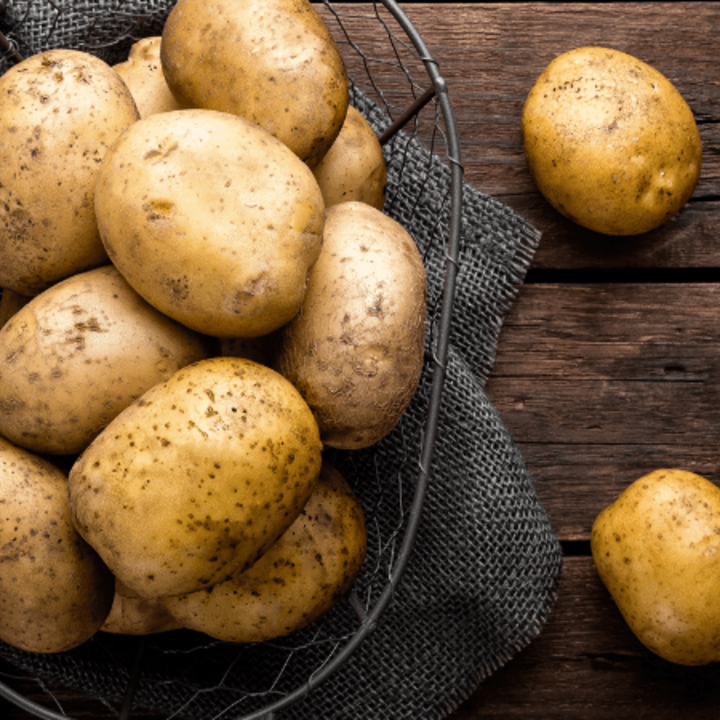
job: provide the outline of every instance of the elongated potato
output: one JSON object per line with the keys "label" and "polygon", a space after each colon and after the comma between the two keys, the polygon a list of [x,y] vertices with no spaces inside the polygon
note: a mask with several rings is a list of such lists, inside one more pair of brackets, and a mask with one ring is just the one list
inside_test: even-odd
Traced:
{"label": "elongated potato", "polygon": [[117,416],[88,447],[73,466],[69,476],[70,502],[76,527],[101,556],[118,580],[142,597],[149,598],[192,592],[214,584],[237,570],[249,568],[294,521],[312,492],[321,467],[321,446],[317,424],[305,402],[289,382],[273,370],[245,359],[217,357],[200,361],[178,371],[167,381],[155,386]]}
{"label": "elongated potato", "polygon": [[418,385],[423,362],[426,312],[426,281],[422,260],[412,237],[396,222],[375,208],[360,202],[347,202],[327,209],[324,242],[319,259],[310,272],[307,292],[299,313],[281,332],[281,344],[275,365],[300,391],[316,415],[324,445],[344,449],[356,449],[372,445],[392,430],[404,412]]}
{"label": "elongated potato", "polygon": [[46,653],[62,652],[81,645],[99,630],[111,608],[114,591],[114,579],[95,551],[82,539],[73,526],[67,495],[67,478],[58,468],[46,461],[0,438],[0,639],[15,647],[31,652]]}
{"label": "elongated potato", "polygon": [[32,299],[20,309],[0,331],[0,435],[33,452],[56,454],[80,453],[101,430],[124,408],[153,386],[168,379],[177,369],[211,355],[212,346],[208,339],[163,315],[147,303],[134,291],[113,266],[108,265],[67,278]]}
{"label": "elongated potato", "polygon": [[348,591],[356,579],[364,561],[367,545],[367,536],[363,511],[347,482],[335,468],[324,462],[317,485],[302,512],[286,532],[251,568],[207,589],[186,595],[164,598],[160,602],[181,625],[229,642],[259,642],[287,635],[309,625],[331,609]]}

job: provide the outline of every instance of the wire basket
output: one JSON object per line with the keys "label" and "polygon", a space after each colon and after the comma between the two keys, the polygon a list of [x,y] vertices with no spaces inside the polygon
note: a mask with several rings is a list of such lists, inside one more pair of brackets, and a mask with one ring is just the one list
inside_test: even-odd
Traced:
{"label": "wire basket", "polygon": [[[365,511],[369,535],[367,558],[354,588],[344,600],[314,625],[278,641],[244,645],[219,642],[184,629],[141,638],[100,633],[74,651],[47,656],[24,652],[0,643],[0,657],[33,678],[49,700],[42,706],[1,682],[0,695],[40,718],[68,718],[49,686],[67,688],[95,699],[122,718],[130,718],[135,707],[173,718],[257,720],[281,717],[340,668],[382,622],[383,613],[392,601],[411,553],[420,522],[423,500],[431,475],[431,465],[444,382],[460,249],[462,178],[458,141],[447,86],[423,39],[395,1],[379,3],[315,5],[340,46],[351,79],[350,102],[364,114],[382,140],[389,172],[385,213],[399,221],[417,241],[425,262],[428,281],[428,326],[425,364],[419,390],[395,431],[375,446],[361,451],[333,451],[330,459],[350,482]],[[66,0],[0,0],[0,74],[20,59],[37,51],[65,45],[93,53],[110,63],[121,62],[136,39],[159,34],[173,0],[112,0],[88,5],[84,22],[78,24],[76,8],[72,45],[61,41],[64,8],[74,5]],[[48,2],[57,13],[35,37],[22,32],[25,23],[40,2]]]}

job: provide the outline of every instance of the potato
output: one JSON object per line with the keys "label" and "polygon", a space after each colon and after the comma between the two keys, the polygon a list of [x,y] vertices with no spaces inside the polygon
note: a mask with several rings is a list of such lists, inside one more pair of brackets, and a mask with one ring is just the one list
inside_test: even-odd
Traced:
{"label": "potato", "polygon": [[233,113],[258,124],[286,145],[311,167],[315,166],[327,152],[340,131],[347,111],[349,81],[340,51],[319,14],[307,0],[180,0],[169,14],[162,33],[161,56],[163,71],[170,89],[181,104]]}
{"label": "potato", "polygon": [[0,255],[0,286],[31,297],[66,276],[107,263],[107,257],[99,236],[93,208],[94,185],[98,169],[108,147],[126,128],[137,120],[138,112],[131,94],[120,77],[109,65],[89,54],[72,50],[57,49],[32,56],[17,64],[0,77]]}
{"label": "potato", "polygon": [[172,617],[163,605],[158,601],[140,597],[129,588],[116,581],[113,603],[107,618],[100,629],[106,633],[138,636],[162,633],[181,628],[180,623]]}
{"label": "potato", "polygon": [[627,487],[617,500],[600,513],[593,526],[591,538],[592,554],[599,574],[632,631],[647,648],[670,662],[685,665],[701,665],[720,660],[720,488],[698,474],[678,469],[659,469],[640,478]]}
{"label": "potato", "polygon": [[368,122],[361,113],[352,106],[349,106],[344,124],[337,138],[327,153],[313,171],[321,190],[326,208],[339,203],[354,200],[364,202],[382,211],[385,202],[387,181],[387,169],[382,147],[377,136]]}
{"label": "potato", "polygon": [[308,268],[315,262],[321,248],[325,204],[312,172],[285,146],[256,125],[231,114],[201,109],[187,109],[152,115],[133,124],[107,153],[99,173],[94,199],[101,236],[111,260],[134,289],[158,310],[193,329],[215,337],[251,337],[267,334],[289,321],[297,312],[305,293]]}
{"label": "potato", "polygon": [[215,584],[237,570],[249,568],[294,521],[310,495],[320,472],[322,448],[316,423],[309,408],[289,382],[270,369],[246,359],[217,357],[203,360],[178,371],[169,380],[154,387],[117,416],[88,447],[72,467],[69,477],[70,501],[76,526],[86,540],[96,549],[119,581],[144,598],[187,593]]}
{"label": "potato", "polygon": [[6,288],[0,290],[0,328],[2,328],[13,315],[32,298],[20,294]]}
{"label": "potato", "polygon": [[227,642],[260,642],[287,635],[309,625],[331,609],[349,590],[356,579],[365,557],[367,542],[366,526],[362,509],[347,482],[334,467],[324,463],[317,486],[302,512],[291,526],[265,554],[249,569],[211,587],[191,594],[161,599],[161,603],[181,625]]}
{"label": "potato", "polygon": [[96,553],[78,534],[73,526],[68,502],[66,476],[52,464],[0,438],[0,640],[28,652],[53,653],[69,650],[84,643],[99,630],[111,608],[114,586],[112,575]]}
{"label": "potato", "polygon": [[154,36],[140,39],[132,45],[127,60],[113,66],[129,88],[137,106],[141,118],[157,113],[180,109],[182,107],[168,87],[162,69],[160,58],[161,36]]}
{"label": "potato", "polygon": [[412,237],[395,221],[369,205],[354,201],[331,206],[327,211],[323,246],[319,259],[311,270],[305,299],[299,313],[282,331],[275,367],[296,386],[316,415],[324,444],[335,448],[356,449],[372,445],[386,435],[398,423],[417,387],[423,365],[426,310],[426,280],[422,260]]}
{"label": "potato", "polygon": [[522,132],[527,163],[540,191],[558,211],[580,225],[603,234],[623,236],[651,231],[679,212],[692,195],[701,171],[701,141],[691,110],[676,88],[660,72],[630,55],[605,47],[582,47],[562,54],[551,62],[540,76],[527,97],[522,115]]}
{"label": "potato", "polygon": [[46,290],[22,307],[0,331],[0,433],[17,445],[38,453],[63,454],[79,453],[120,411],[153,386],[167,379],[179,368],[209,356],[214,349],[208,339],[167,318],[149,305],[131,288],[113,266],[105,266],[72,276]]}

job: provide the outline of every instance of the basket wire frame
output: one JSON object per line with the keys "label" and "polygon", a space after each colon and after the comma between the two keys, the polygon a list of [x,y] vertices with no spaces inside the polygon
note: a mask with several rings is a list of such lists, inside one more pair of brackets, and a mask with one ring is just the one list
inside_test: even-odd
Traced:
{"label": "basket wire frame", "polygon": [[[362,599],[354,589],[346,600],[359,622],[357,629],[345,637],[335,639],[326,659],[303,683],[260,708],[244,715],[222,713],[223,719],[250,720],[274,720],[282,717],[282,711],[305,697],[330,676],[354,653],[370,633],[374,631],[400,585],[419,528],[424,497],[432,475],[431,467],[448,356],[453,303],[459,263],[462,208],[462,168],[458,138],[447,85],[425,42],[399,5],[393,0],[381,2],[334,6],[326,1],[323,5],[328,21],[335,20],[339,29],[339,43],[343,49],[357,54],[369,79],[370,91],[391,119],[391,123],[380,135],[381,144],[388,146],[398,138],[397,132],[409,125],[413,126],[413,136],[420,132],[420,112],[430,103],[434,110],[427,139],[431,153],[435,156],[436,134],[441,133],[445,149],[444,158],[450,169],[450,188],[442,203],[449,203],[448,237],[444,238],[445,268],[444,280],[427,361],[431,367],[432,377],[427,415],[416,465],[416,480],[413,494],[402,514],[406,519],[404,526],[396,531],[403,536],[387,538],[391,559],[387,574],[379,596]],[[389,97],[392,93],[385,91],[373,80],[372,57],[354,43],[345,26],[348,17],[370,15],[383,25],[393,49],[395,64],[405,75],[412,97],[399,109]],[[118,716],[122,720],[131,717],[136,688],[142,673],[147,638],[141,637],[137,639],[135,663],[128,673],[128,686]],[[0,695],[35,716],[52,720],[67,720],[68,715],[41,706],[0,681]],[[425,88],[419,85],[407,67],[405,57],[411,51],[419,61],[431,83]],[[0,33],[0,54],[16,62],[22,59],[13,40]],[[382,6],[407,37],[399,37],[377,6]],[[41,687],[52,697],[52,692],[38,679]],[[125,39],[132,41],[140,38],[130,35]],[[172,714],[182,718],[181,709]],[[351,74],[351,92],[355,82]],[[0,1],[0,13],[5,8]]]}

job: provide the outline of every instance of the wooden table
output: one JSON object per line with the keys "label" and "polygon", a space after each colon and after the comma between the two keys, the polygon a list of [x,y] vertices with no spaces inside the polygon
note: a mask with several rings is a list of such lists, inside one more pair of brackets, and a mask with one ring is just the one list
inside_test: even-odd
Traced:
{"label": "wooden table", "polygon": [[[597,576],[588,550],[591,522],[631,481],[658,467],[681,467],[720,483],[720,223],[720,3],[474,4],[402,6],[432,51],[449,86],[459,132],[466,181],[491,194],[527,217],[544,234],[532,266],[504,325],[487,392],[522,449],[528,468],[566,554],[558,597],[544,630],[532,644],[487,680],[450,720],[473,720],[481,718],[624,719],[690,717],[697,720],[720,718],[720,665],[684,669],[653,656],[634,638]],[[536,190],[523,157],[519,120],[524,99],[539,73],[555,55],[581,45],[606,45],[632,54],[659,69],[676,85],[695,113],[704,147],[702,176],[692,199],[679,216],[655,232],[635,238],[613,239],[585,231],[557,214]],[[103,707],[59,692],[64,709],[72,717],[113,718]],[[0,701],[0,717],[14,720],[30,716]],[[27,693],[42,696],[36,687],[26,683]]]}

